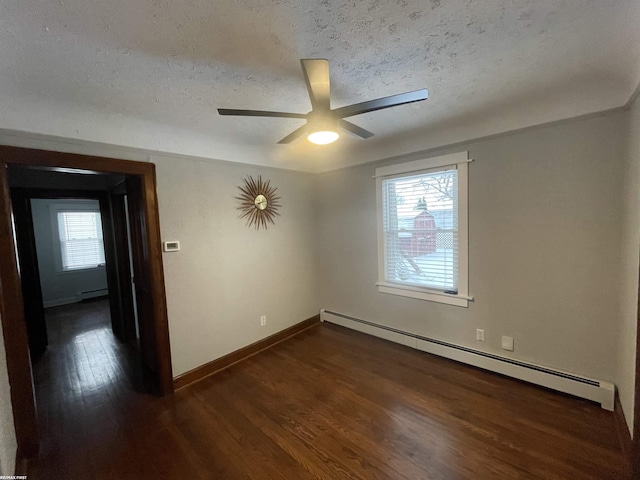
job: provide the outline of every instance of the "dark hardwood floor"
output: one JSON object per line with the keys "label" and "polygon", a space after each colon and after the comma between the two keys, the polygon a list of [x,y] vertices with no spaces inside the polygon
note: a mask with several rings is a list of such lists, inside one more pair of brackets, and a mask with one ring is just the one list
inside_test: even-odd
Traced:
{"label": "dark hardwood floor", "polygon": [[40,458],[29,463],[28,480],[45,479],[318,479],[625,479],[623,460],[615,434],[613,415],[592,404],[327,324],[317,326],[198,383],[182,389],[171,397],[160,398],[145,393],[129,370],[136,369],[128,350],[112,338],[108,324],[108,305],[97,302],[73,312],[48,317],[51,343],[48,353],[35,364],[39,423],[43,434]]}

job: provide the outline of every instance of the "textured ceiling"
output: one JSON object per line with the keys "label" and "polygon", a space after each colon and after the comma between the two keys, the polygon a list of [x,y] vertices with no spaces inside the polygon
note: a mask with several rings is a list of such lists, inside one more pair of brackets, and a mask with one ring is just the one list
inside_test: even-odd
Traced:
{"label": "textured ceiling", "polygon": [[[620,106],[626,102],[640,79],[640,3],[636,0],[481,1],[413,0],[326,1],[248,0],[109,0],[3,0],[0,4],[0,128],[18,130],[235,161],[317,171],[370,161]],[[216,107],[309,112],[310,106],[298,59],[328,57],[331,66],[332,108],[421,88],[429,88],[429,100],[350,118],[353,122],[376,133],[372,139],[362,140],[345,135],[333,145],[317,148],[303,138],[286,147],[275,143],[301,124],[300,120],[217,116]]]}

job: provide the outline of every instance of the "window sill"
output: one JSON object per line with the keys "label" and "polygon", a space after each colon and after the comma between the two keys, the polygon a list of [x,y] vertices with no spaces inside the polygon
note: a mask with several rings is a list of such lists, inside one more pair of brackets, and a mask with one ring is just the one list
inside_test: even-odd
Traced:
{"label": "window sill", "polygon": [[433,290],[429,290],[422,288],[396,284],[392,284],[381,282],[376,283],[379,292],[389,294],[413,298],[428,301],[447,304],[467,308],[469,301],[473,301],[473,297],[457,294],[449,294],[442,292]]}

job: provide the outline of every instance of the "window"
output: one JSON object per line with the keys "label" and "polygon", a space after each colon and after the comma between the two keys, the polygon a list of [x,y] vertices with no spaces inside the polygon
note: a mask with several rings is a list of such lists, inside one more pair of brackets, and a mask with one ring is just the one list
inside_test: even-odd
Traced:
{"label": "window", "polygon": [[378,216],[379,279],[377,284],[379,292],[405,296],[466,307],[471,299],[468,295],[467,183],[468,152],[454,154],[385,167],[376,169]]}
{"label": "window", "polygon": [[105,264],[102,228],[100,213],[96,211],[66,210],[58,210],[56,218],[60,243],[61,263],[63,271],[93,268]]}

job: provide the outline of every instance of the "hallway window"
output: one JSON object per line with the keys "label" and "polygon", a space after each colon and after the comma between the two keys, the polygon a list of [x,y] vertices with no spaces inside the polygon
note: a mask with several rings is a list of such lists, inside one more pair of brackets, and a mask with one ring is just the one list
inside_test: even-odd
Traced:
{"label": "hallway window", "polygon": [[105,260],[102,229],[100,213],[96,211],[74,211],[57,211],[57,217],[62,265],[62,270],[74,270],[92,268],[105,264]]}

